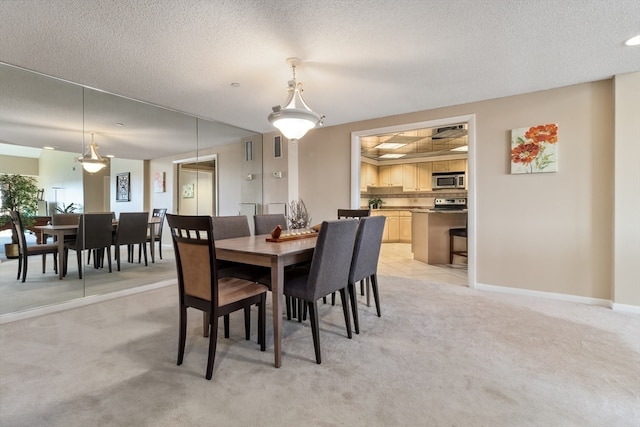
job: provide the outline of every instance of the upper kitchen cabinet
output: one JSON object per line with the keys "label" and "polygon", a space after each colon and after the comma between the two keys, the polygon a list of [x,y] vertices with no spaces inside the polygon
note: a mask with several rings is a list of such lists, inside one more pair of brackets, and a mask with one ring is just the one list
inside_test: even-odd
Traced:
{"label": "upper kitchen cabinet", "polygon": [[366,192],[368,186],[378,186],[378,167],[372,164],[361,162],[360,181],[360,186],[361,192]]}
{"label": "upper kitchen cabinet", "polygon": [[432,162],[420,162],[422,163],[403,164],[403,191],[431,191]]}
{"label": "upper kitchen cabinet", "polygon": [[462,171],[466,171],[466,159],[458,159],[456,160],[449,160],[439,161],[433,162],[432,167],[432,172],[451,172],[455,171],[458,172]]}
{"label": "upper kitchen cabinet", "polygon": [[378,174],[379,186],[403,186],[403,165],[385,165],[383,166],[379,166],[378,170]]}

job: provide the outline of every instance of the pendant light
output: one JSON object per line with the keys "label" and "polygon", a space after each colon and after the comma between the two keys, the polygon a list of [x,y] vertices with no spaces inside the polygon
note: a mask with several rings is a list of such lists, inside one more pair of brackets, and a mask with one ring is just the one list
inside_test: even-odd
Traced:
{"label": "pendant light", "polygon": [[95,173],[101,170],[107,166],[108,160],[104,158],[98,153],[97,148],[98,148],[94,140],[94,133],[91,133],[91,140],[88,151],[84,156],[77,158],[78,162],[81,163],[84,170],[90,173]]}
{"label": "pendant light", "polygon": [[272,107],[272,112],[268,117],[269,122],[279,129],[286,138],[294,142],[303,137],[312,128],[323,125],[324,116],[314,112],[307,106],[302,97],[302,83],[296,82],[295,73],[296,66],[300,65],[302,61],[298,58],[288,58],[286,62],[292,67],[293,79],[288,81],[288,96],[284,107],[278,106]]}

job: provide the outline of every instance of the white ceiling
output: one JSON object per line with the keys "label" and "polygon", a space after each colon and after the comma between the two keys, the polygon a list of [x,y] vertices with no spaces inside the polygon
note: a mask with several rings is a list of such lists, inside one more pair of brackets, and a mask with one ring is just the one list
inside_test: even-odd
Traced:
{"label": "white ceiling", "polygon": [[304,85],[306,101],[313,110],[326,116],[326,126],[530,92],[608,78],[612,75],[640,70],[640,47],[625,47],[622,42],[640,32],[640,1],[634,0],[357,0],[227,0],[207,1],[185,0],[47,0],[0,0],[0,61],[114,93],[261,133],[275,130],[266,120],[271,107],[284,102],[291,71],[285,63],[286,57],[297,56],[304,61],[295,74]]}

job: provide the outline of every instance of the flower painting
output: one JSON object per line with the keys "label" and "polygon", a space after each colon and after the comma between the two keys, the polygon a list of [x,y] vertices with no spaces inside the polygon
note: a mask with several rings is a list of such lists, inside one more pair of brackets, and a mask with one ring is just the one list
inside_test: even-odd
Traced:
{"label": "flower painting", "polygon": [[557,124],[546,124],[524,128],[512,129],[511,134],[511,174],[551,172],[557,172],[558,168],[557,146],[558,140],[558,128]]}

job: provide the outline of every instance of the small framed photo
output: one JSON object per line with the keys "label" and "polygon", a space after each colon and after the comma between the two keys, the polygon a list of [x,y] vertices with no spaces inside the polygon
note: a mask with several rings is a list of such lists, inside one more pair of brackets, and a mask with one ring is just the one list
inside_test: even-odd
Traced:
{"label": "small framed photo", "polygon": [[116,175],[116,202],[130,202],[130,172],[125,173],[120,173]]}
{"label": "small framed photo", "polygon": [[190,184],[184,184],[182,188],[182,198],[193,198],[194,196],[194,184],[192,183]]}

